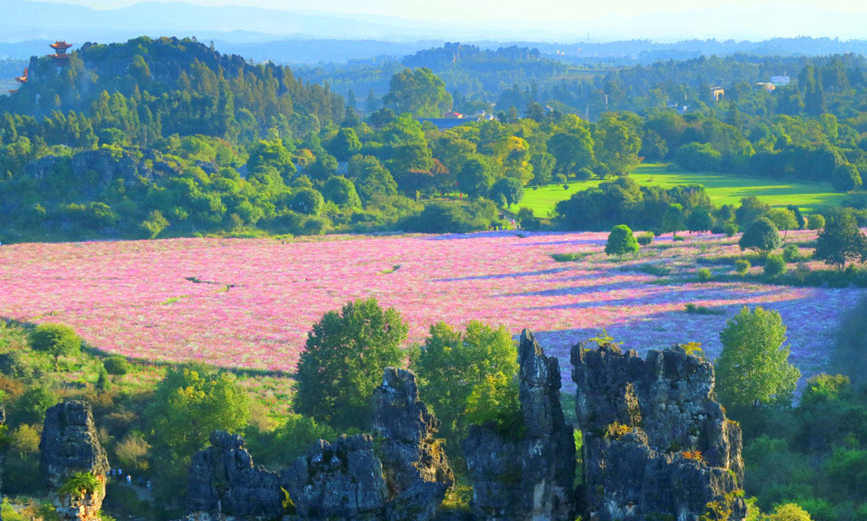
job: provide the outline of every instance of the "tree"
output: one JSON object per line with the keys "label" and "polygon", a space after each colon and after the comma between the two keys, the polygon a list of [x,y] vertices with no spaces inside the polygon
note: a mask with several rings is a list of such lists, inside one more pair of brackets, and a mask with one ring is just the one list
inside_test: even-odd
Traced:
{"label": "tree", "polygon": [[794,212],[787,208],[772,208],[767,212],[766,217],[780,230],[784,230],[786,231],[799,228],[797,218]]}
{"label": "tree", "polygon": [[426,67],[413,70],[408,68],[393,75],[390,82],[389,91],[383,99],[386,107],[393,109],[397,114],[410,113],[418,117],[439,117],[452,106],[452,98],[445,88],[445,83]]}
{"label": "tree", "polygon": [[682,167],[688,170],[695,171],[719,171],[722,163],[722,154],[709,143],[702,143],[692,142],[678,148],[675,154],[675,161]]}
{"label": "tree", "polygon": [[60,356],[67,356],[77,354],[81,348],[82,340],[73,329],[66,325],[50,323],[44,323],[38,325],[30,332],[29,337],[30,345],[35,350],[47,353],[54,357],[54,361],[55,369],[57,369]]}
{"label": "tree", "polygon": [[163,499],[176,497],[186,489],[187,469],[194,454],[205,446],[211,433],[217,430],[232,432],[242,432],[250,418],[249,399],[246,393],[229,373],[213,371],[203,367],[186,366],[170,368],[161,382],[157,385],[151,402],[144,414],[148,440],[153,448],[155,473],[161,478],[155,481],[155,493]]}
{"label": "tree", "polygon": [[485,157],[479,156],[467,160],[462,166],[457,176],[457,182],[460,190],[473,198],[479,198],[487,196],[490,189],[493,183],[494,175],[491,167]]}
{"label": "tree", "polygon": [[851,211],[831,213],[817,239],[814,257],[829,264],[836,265],[843,269],[848,261],[867,260],[867,236],[859,229],[856,218]]}
{"label": "tree", "polygon": [[618,225],[613,228],[608,237],[605,249],[606,255],[617,255],[619,258],[628,253],[637,254],[639,250],[639,245],[630,228],[625,225]]}
{"label": "tree", "polygon": [[59,397],[51,388],[46,385],[37,385],[26,389],[18,399],[15,404],[15,409],[17,418],[21,423],[34,424],[43,422],[47,409],[58,403]]}
{"label": "tree", "polygon": [[493,185],[490,191],[491,199],[504,206],[508,206],[519,203],[524,195],[524,190],[523,185],[519,179],[510,177],[504,177],[497,180]]}
{"label": "tree", "polygon": [[[483,395],[489,396],[490,387],[497,388],[501,385],[507,385],[518,371],[516,346],[508,330],[501,326],[496,329],[478,321],[470,321],[463,333],[455,330],[443,322],[431,326],[430,335],[422,346],[410,354],[410,367],[418,377],[421,398],[435,413],[441,424],[441,432],[447,441],[449,449],[458,449],[469,425],[466,415],[474,390],[479,399]],[[487,388],[477,390],[481,385]]]}
{"label": "tree", "polygon": [[593,135],[596,159],[608,165],[612,173],[619,175],[627,174],[639,163],[638,154],[641,147],[641,139],[636,130],[627,121],[626,116],[609,113],[604,115],[596,125]]}
{"label": "tree", "polygon": [[118,355],[114,355],[106,358],[103,362],[103,366],[110,375],[115,376],[120,376],[124,375],[129,371],[130,365],[126,358]]}
{"label": "tree", "polygon": [[794,503],[788,503],[777,506],[773,513],[767,516],[768,521],[812,521],[810,514],[800,506]]}
{"label": "tree", "polygon": [[319,422],[342,428],[366,428],[371,421],[372,391],[381,381],[383,371],[386,367],[399,365],[402,357],[400,346],[406,339],[409,328],[394,308],[383,310],[374,298],[346,303],[339,312],[331,311],[325,314],[309,333],[297,367],[297,390],[294,402],[295,412],[309,416]]}
{"label": "tree", "polygon": [[570,132],[559,133],[550,137],[547,142],[547,150],[556,160],[556,166],[557,172],[567,175],[573,174],[579,169],[592,166],[595,160],[593,149],[593,140],[589,131],[584,126],[580,126]]}
{"label": "tree", "polygon": [[356,190],[354,183],[350,180],[341,176],[332,176],[326,182],[322,190],[322,194],[326,200],[330,201],[340,206],[350,208],[357,208],[361,207],[361,202]]}
{"label": "tree", "polygon": [[783,345],[786,339],[786,328],[779,313],[772,310],[768,311],[758,306],[751,312],[745,305],[736,316],[729,320],[720,335],[723,349],[716,361],[717,392],[723,404],[736,407],[753,407],[778,401],[790,400],[800,374],[799,370],[788,362],[789,347]]}
{"label": "tree", "polygon": [[672,232],[672,237],[676,236],[677,232],[686,228],[685,217],[683,206],[678,203],[671,203],[663,215],[662,224],[662,232]]}
{"label": "tree", "polygon": [[857,168],[853,164],[845,163],[835,168],[831,176],[831,183],[834,189],[839,192],[848,192],[856,190],[862,186],[862,178]]}
{"label": "tree", "polygon": [[382,166],[374,156],[365,156],[357,155],[350,159],[348,167],[348,176],[354,181],[357,192],[360,198],[365,204],[377,195],[384,196],[397,195],[397,184],[389,171]]}
{"label": "tree", "polygon": [[324,201],[321,193],[314,189],[301,187],[295,190],[290,201],[289,208],[297,213],[316,216],[320,214]]}
{"label": "tree", "polygon": [[690,232],[701,232],[711,230],[714,226],[714,220],[710,212],[707,208],[697,208],[692,211],[687,219],[686,226]]}
{"label": "tree", "polygon": [[330,142],[327,148],[328,152],[334,156],[339,161],[346,161],[351,157],[361,151],[362,145],[354,129],[350,128],[341,128]]}
{"label": "tree", "polygon": [[770,208],[769,206],[763,203],[755,196],[748,196],[750,197],[741,198],[740,205],[735,211],[735,218],[738,224],[742,229],[746,229],[752,221],[766,213]]}
{"label": "tree", "polygon": [[777,228],[768,218],[762,217],[753,221],[741,237],[739,241],[740,250],[751,249],[758,251],[761,255],[765,256],[771,251],[781,246],[782,242]]}

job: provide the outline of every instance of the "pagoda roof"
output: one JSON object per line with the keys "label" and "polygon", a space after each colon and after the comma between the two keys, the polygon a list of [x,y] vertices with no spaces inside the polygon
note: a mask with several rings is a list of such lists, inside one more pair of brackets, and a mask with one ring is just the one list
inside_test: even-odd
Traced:
{"label": "pagoda roof", "polygon": [[51,46],[50,47],[57,50],[62,49],[67,49],[73,46],[70,44],[64,41],[59,41],[59,40],[54,43],[49,45]]}
{"label": "pagoda roof", "polygon": [[28,68],[25,68],[23,73],[21,76],[13,78],[18,82],[23,83],[27,82],[28,78]]}

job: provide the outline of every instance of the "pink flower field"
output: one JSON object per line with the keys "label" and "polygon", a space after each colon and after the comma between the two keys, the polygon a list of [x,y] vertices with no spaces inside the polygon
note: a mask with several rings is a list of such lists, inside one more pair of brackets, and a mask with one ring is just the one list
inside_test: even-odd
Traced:
{"label": "pink flower field", "polygon": [[[677,284],[653,284],[659,277],[635,269],[651,262],[684,274],[695,270],[697,257],[738,253],[735,241],[717,236],[693,236],[681,244],[659,239],[636,260],[613,262],[602,253],[607,233],[529,233],[499,232],[464,235],[356,237],[332,237],[327,240],[285,242],[269,239],[186,239],[147,241],[5,245],[0,248],[0,316],[27,322],[62,322],[75,327],[90,344],[109,352],[146,359],[170,361],[201,361],[227,366],[293,371],[310,327],[327,311],[337,309],[350,299],[376,297],[380,304],[397,308],[410,324],[412,341],[423,340],[430,325],[441,320],[458,327],[473,319],[506,326],[516,335],[524,326],[533,330],[547,351],[560,357],[565,381],[569,381],[569,346],[607,329],[608,334],[639,352],[689,341],[701,342],[711,358],[720,350],[718,335],[725,323],[744,303],[778,309],[787,325],[793,360],[807,376],[824,369],[844,307],[865,293],[857,289],[796,288],[737,282],[699,282],[692,276]],[[696,315],[683,312],[686,303],[725,309],[725,315]],[[587,253],[578,262],[554,262],[552,253]]]}

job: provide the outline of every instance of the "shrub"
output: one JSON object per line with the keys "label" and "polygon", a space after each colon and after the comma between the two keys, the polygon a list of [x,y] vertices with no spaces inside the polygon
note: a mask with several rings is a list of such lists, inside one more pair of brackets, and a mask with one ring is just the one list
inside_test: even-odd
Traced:
{"label": "shrub", "polygon": [[635,238],[631,229],[625,225],[618,225],[613,228],[609,235],[605,248],[606,255],[616,255],[620,257],[628,253],[637,254],[639,250],[639,245]]}
{"label": "shrub", "polygon": [[646,246],[652,243],[655,236],[653,232],[648,231],[640,235],[637,239],[638,244],[642,246]]}
{"label": "shrub", "polygon": [[704,282],[711,280],[712,276],[712,275],[711,271],[707,268],[700,268],[697,273],[699,281]]}
{"label": "shrub", "polygon": [[819,214],[811,214],[807,220],[807,227],[811,230],[818,230],[824,227],[825,223],[825,219],[823,215]]}
{"label": "shrub", "polygon": [[727,223],[724,227],[724,232],[727,237],[733,237],[739,230],[738,225],[734,223]]}
{"label": "shrub", "polygon": [[127,374],[130,368],[129,362],[122,356],[115,355],[107,358],[103,361],[103,365],[107,373],[114,376],[121,376]]}
{"label": "shrub", "polygon": [[44,419],[46,410],[58,403],[59,399],[58,395],[46,385],[41,385],[28,388],[19,398],[15,404],[15,408],[19,421],[30,424],[41,423]]}
{"label": "shrub", "polygon": [[767,258],[764,268],[764,273],[766,276],[773,277],[785,273],[787,269],[785,260],[779,255],[769,255]]}
{"label": "shrub", "polygon": [[92,494],[100,489],[102,484],[96,476],[88,472],[79,472],[68,478],[58,490],[59,495],[64,496],[68,495],[73,497],[80,498]]}
{"label": "shrub", "polygon": [[517,220],[521,227],[521,228],[533,231],[541,228],[541,220],[535,216],[532,210],[528,208],[520,208],[520,209],[517,215]]}
{"label": "shrub", "polygon": [[785,261],[790,263],[794,262],[798,262],[803,260],[798,247],[794,244],[787,244],[783,250],[782,257]]}
{"label": "shrub", "polygon": [[556,183],[561,184],[565,184],[567,181],[567,177],[562,174],[558,174],[554,176]]}
{"label": "shrub", "polygon": [[58,366],[58,361],[61,356],[66,356],[78,353],[81,347],[82,340],[71,327],[60,324],[48,323],[44,323],[36,326],[30,333],[29,339],[31,347],[35,350],[45,352],[53,356],[55,360],[55,366],[56,370]]}
{"label": "shrub", "polygon": [[725,311],[721,309],[714,309],[703,306],[698,306],[691,303],[685,304],[685,310],[688,314],[711,315],[724,315]]}
{"label": "shrub", "polygon": [[751,265],[749,261],[745,259],[739,259],[735,261],[736,272],[741,275],[745,275],[751,267]]}
{"label": "shrub", "polygon": [[125,435],[122,440],[115,445],[114,450],[117,462],[121,464],[122,468],[127,468],[139,472],[148,470],[149,466],[147,459],[148,452],[151,447],[142,435],[134,432],[130,432]]}
{"label": "shrub", "polygon": [[557,262],[571,262],[576,261],[587,255],[586,254],[574,253],[555,253],[550,255],[553,260]]}

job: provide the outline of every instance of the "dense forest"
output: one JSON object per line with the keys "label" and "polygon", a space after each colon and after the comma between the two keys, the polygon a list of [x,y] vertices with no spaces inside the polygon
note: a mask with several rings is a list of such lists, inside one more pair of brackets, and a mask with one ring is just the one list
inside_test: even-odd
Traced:
{"label": "dense forest", "polygon": [[[549,64],[534,51],[514,47],[491,51],[455,44],[406,58],[407,65],[390,76],[388,92],[361,117],[354,96],[345,101],[326,86],[300,82],[289,68],[247,62],[239,56],[226,56],[192,40],[138,38],[124,44],[86,44],[59,67],[50,56],[30,60],[28,81],[14,95],[0,98],[0,241],[156,237],[204,234],[307,234],[334,231],[467,231],[503,226],[512,218],[496,207],[519,203],[526,188],[575,179],[609,179],[627,176],[641,162],[673,162],[686,169],[827,182],[842,193],[859,189],[867,163],[863,102],[867,81],[864,59],[852,56],[770,59],[739,57],[701,59],[616,70],[585,80],[560,80],[559,84],[502,87],[516,75],[526,79],[551,77],[563,64]],[[609,194],[576,212],[564,205],[548,224],[525,214],[516,218],[524,227],[559,226],[571,229],[608,229],[636,198],[626,180],[594,189]],[[424,118],[483,106],[458,90],[450,95],[447,82],[427,66],[445,70],[444,78],[475,77],[480,92],[496,97],[497,118],[455,120],[462,124],[441,131]],[[662,206],[682,204],[687,217],[696,208],[715,217],[708,229],[722,229],[734,220],[732,211],[717,212],[698,187],[678,191],[697,195],[689,198],[656,190],[648,195]],[[770,91],[753,83],[781,70],[797,70],[789,85]],[[652,230],[662,229],[662,213],[648,210],[628,224]],[[690,105],[687,111],[666,106],[671,100]],[[725,92],[713,97],[709,85],[725,85]],[[854,195],[849,206],[865,205]]]}

